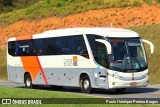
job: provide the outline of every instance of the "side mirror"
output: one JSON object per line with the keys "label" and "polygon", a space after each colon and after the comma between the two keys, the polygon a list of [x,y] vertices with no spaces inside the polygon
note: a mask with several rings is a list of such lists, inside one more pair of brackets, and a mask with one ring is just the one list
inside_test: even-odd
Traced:
{"label": "side mirror", "polygon": [[153,43],[147,40],[142,39],[142,42],[146,43],[150,45],[150,50],[152,55],[154,52],[154,47]]}
{"label": "side mirror", "polygon": [[112,52],[111,45],[108,41],[100,39],[96,39],[95,41],[105,44],[105,45],[107,49],[108,54],[111,54]]}

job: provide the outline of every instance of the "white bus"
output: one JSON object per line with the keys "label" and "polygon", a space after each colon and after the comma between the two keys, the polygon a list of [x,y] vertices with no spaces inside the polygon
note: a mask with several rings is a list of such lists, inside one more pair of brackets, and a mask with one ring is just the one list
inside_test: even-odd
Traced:
{"label": "white bus", "polygon": [[141,39],[137,33],[133,31],[125,29],[113,28],[71,28],[67,29],[63,29],[46,31],[46,32],[25,37],[14,37],[9,39],[8,42],[7,63],[8,69],[8,80],[18,83],[25,83],[26,88],[32,88],[36,85],[49,85],[57,87],[68,86],[76,87],[80,87],[84,93],[90,93],[92,89],[96,88],[109,89],[114,89],[123,92],[126,88],[133,87],[142,87],[147,86],[148,82],[148,65],[145,50],[142,42],[148,43],[151,48],[151,53],[155,52],[154,51],[154,47],[152,43],[146,40]]}

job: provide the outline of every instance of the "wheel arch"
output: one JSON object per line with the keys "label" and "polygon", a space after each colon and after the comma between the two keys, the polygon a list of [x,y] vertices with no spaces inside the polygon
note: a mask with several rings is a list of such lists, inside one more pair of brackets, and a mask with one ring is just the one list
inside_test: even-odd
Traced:
{"label": "wheel arch", "polygon": [[86,75],[89,77],[91,84],[91,88],[92,86],[92,82],[93,84],[91,77],[91,75],[89,73],[85,72],[81,72],[79,78],[79,85],[81,88],[81,83],[80,82],[82,77]]}

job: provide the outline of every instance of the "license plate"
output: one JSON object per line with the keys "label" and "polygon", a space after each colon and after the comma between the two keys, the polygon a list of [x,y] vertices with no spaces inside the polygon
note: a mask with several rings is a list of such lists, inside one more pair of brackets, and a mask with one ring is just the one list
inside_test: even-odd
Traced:
{"label": "license plate", "polygon": [[135,86],[138,84],[136,82],[132,82],[131,84],[130,82],[130,86],[134,87]]}

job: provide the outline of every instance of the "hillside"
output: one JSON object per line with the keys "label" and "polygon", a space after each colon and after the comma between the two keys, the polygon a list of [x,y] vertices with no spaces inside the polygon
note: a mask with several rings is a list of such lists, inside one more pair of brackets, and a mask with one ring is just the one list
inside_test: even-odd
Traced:
{"label": "hillside", "polygon": [[[129,8],[140,6],[144,4],[152,5],[156,5],[160,3],[160,0],[9,0],[10,1],[16,1],[19,3],[19,5],[17,5],[13,3],[13,6],[5,6],[6,9],[9,8],[15,7],[15,9],[12,9],[12,11],[8,13],[2,14],[0,15],[0,24],[1,26],[5,26],[13,23],[20,20],[35,20],[54,16],[58,17],[62,17],[74,14],[85,12],[91,10],[97,10],[111,8],[118,8],[131,7]],[[30,5],[33,1],[33,5],[26,7],[26,2],[24,1],[28,1],[28,5]],[[18,10],[19,6],[22,8]],[[9,1],[7,0],[2,0],[5,1]],[[22,2],[19,2],[17,1],[21,1]],[[23,8],[21,7],[23,6]],[[36,2],[37,1],[39,2]]]}
{"label": "hillside", "polygon": [[[91,10],[84,12],[70,15],[62,17],[55,16],[43,19],[29,20],[24,20],[16,21],[16,22],[5,27],[0,27],[0,38],[1,36],[0,43],[0,48],[5,48],[6,44],[5,44],[7,39],[10,37],[17,36],[23,36],[38,33],[44,32],[44,31],[52,29],[64,28],[73,27],[93,27],[97,26],[110,27],[111,22],[112,23],[114,27],[119,27],[126,28],[134,26],[143,26],[149,25],[160,24],[160,5],[151,5],[143,4],[140,6],[136,7],[116,8],[107,9],[95,10]],[[0,24],[2,21],[1,20],[0,18]],[[3,22],[5,20],[4,18]]]}
{"label": "hillside", "polygon": [[4,14],[4,13],[13,11],[14,10],[23,9],[28,7],[39,1],[40,0],[0,0],[0,14]]}
{"label": "hillside", "polygon": [[153,42],[155,50],[154,54],[152,55],[150,54],[150,50],[148,45],[145,44],[145,46],[147,54],[149,69],[149,82],[152,83],[158,83],[159,85],[160,81],[160,77],[159,79],[160,71],[160,67],[158,63],[160,62],[160,48],[159,50],[160,46],[160,24],[157,25],[147,26],[133,27],[128,29],[130,29],[135,31],[139,33],[142,38],[150,41]]}
{"label": "hillside", "polygon": [[[152,83],[156,83],[160,82],[158,75],[160,75],[160,68],[157,63],[159,63],[160,56],[159,55],[160,51],[159,49],[160,43],[159,45],[160,36],[159,38],[160,32],[160,3],[159,5],[160,0],[115,0],[114,2],[111,0],[98,0],[94,2],[96,0],[76,0],[76,2],[73,0],[41,0],[28,7],[21,9],[16,9],[8,13],[4,14],[0,14],[0,49],[3,49],[2,51],[0,50],[0,60],[2,60],[5,62],[0,64],[0,74],[6,77],[6,73],[2,73],[6,71],[5,52],[6,42],[9,37],[22,36],[34,34],[41,33],[47,30],[62,28],[77,27],[110,27],[111,22],[113,25],[113,27],[128,28],[138,32],[144,39],[147,39],[153,42],[155,46],[155,53],[152,55],[150,55],[148,46],[146,44],[149,65],[150,71],[150,80]],[[0,75],[0,79],[2,76]]]}

